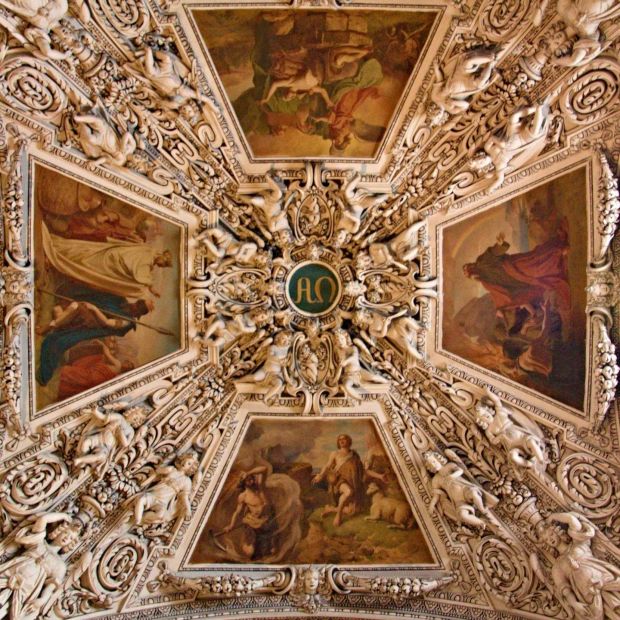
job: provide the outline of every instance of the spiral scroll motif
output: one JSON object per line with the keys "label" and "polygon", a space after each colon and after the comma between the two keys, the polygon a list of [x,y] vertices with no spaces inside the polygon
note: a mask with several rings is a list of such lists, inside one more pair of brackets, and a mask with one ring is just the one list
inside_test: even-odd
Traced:
{"label": "spiral scroll motif", "polygon": [[609,113],[612,107],[618,104],[620,89],[620,64],[608,59],[600,59],[590,64],[586,69],[578,70],[570,80],[569,84],[560,97],[560,106],[563,113],[574,122],[578,124],[588,124],[596,121]]}
{"label": "spiral scroll motif", "polygon": [[5,478],[2,486],[6,489],[0,501],[3,508],[14,517],[23,517],[46,509],[52,501],[56,500],[69,483],[68,476],[68,470],[64,462],[54,454],[43,454],[35,460],[25,462],[10,470]]}
{"label": "spiral scroll motif", "polygon": [[33,113],[37,117],[54,122],[58,120],[68,101],[65,90],[53,72],[44,64],[31,57],[23,56],[17,56],[6,62],[0,71],[0,97],[8,104],[22,110]]}
{"label": "spiral scroll motif", "polygon": [[123,595],[131,585],[147,556],[147,548],[145,542],[135,535],[126,534],[116,538],[106,540],[101,546],[95,562],[93,562],[89,570],[88,577],[91,586],[98,594],[114,598]]}
{"label": "spiral scroll motif", "polygon": [[612,467],[600,460],[585,453],[577,453],[564,458],[558,466],[558,482],[561,488],[571,499],[579,504],[584,514],[588,517],[598,521],[604,520],[616,514],[620,508],[620,500],[616,495],[614,489],[618,488],[620,483]]}
{"label": "spiral scroll motif", "polygon": [[483,13],[481,19],[481,26],[483,30],[492,41],[499,41],[505,39],[507,35],[526,20],[526,18],[530,4],[529,0],[494,0],[486,9]]}
{"label": "spiral scroll motif", "polygon": [[107,22],[123,37],[132,38],[145,33],[148,29],[150,24],[149,19],[149,14],[145,3],[141,1],[98,0],[94,8],[98,15],[104,17]]}
{"label": "spiral scroll motif", "polygon": [[530,591],[533,585],[533,575],[526,558],[523,553],[512,545],[493,536],[488,536],[482,539],[476,550],[476,566],[484,578],[487,589],[513,606],[518,607],[520,602]]}

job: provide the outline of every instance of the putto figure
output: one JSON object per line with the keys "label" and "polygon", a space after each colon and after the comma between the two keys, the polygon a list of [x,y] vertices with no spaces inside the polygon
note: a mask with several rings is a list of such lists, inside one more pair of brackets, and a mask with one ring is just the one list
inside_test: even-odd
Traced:
{"label": "putto figure", "polygon": [[286,331],[281,331],[276,334],[274,338],[268,338],[261,347],[260,351],[263,351],[267,346],[266,357],[261,367],[255,372],[243,378],[242,382],[252,382],[264,390],[264,399],[266,403],[270,403],[281,394],[284,387],[290,380],[287,368],[289,361],[289,353],[292,337],[290,332]]}
{"label": "putto figure", "polygon": [[452,57],[441,67],[435,63],[435,82],[431,91],[431,99],[439,108],[439,115],[433,120],[433,124],[440,124],[446,120],[449,115],[456,115],[466,112],[470,107],[472,97],[490,86],[494,80],[493,71],[499,59],[501,50],[496,47],[475,47]]}
{"label": "putto figure", "polygon": [[123,409],[124,404],[120,403],[113,405],[109,405],[103,410],[96,407],[87,410],[90,418],[81,435],[76,450],[77,456],[74,461],[75,466],[79,468],[90,466],[97,478],[101,478],[120,450],[126,448],[134,437],[134,429],[118,411]]}
{"label": "putto figure", "polygon": [[158,468],[150,480],[157,481],[155,485],[139,494],[133,501],[133,515],[136,525],[159,525],[167,523],[177,518],[185,518],[191,515],[190,497],[192,488],[192,478],[198,470],[199,463],[196,454],[190,452],[181,455],[176,459],[173,466],[163,466]]}
{"label": "putto figure", "polygon": [[94,160],[93,165],[106,164],[121,167],[125,166],[129,157],[133,154],[137,146],[136,140],[130,132],[126,131],[120,136],[114,127],[100,114],[93,109],[89,112],[75,116],[74,121],[76,125],[78,138],[84,152],[90,159]]}
{"label": "putto figure", "polygon": [[474,156],[471,161],[471,167],[476,170],[492,167],[494,171],[488,175],[492,180],[490,186],[485,189],[490,192],[502,185],[506,174],[530,162],[541,153],[545,146],[550,125],[549,104],[545,101],[538,104],[527,106],[520,106],[511,114],[503,127],[492,134],[485,142],[483,146],[483,153]]}
{"label": "putto figure", "polygon": [[339,381],[343,391],[347,396],[356,400],[361,400],[362,394],[358,389],[368,384],[376,386],[378,384],[385,384],[389,382],[386,378],[362,368],[359,350],[352,342],[348,332],[342,329],[338,329],[334,331],[336,343],[336,354],[338,366],[333,383],[338,386]]}
{"label": "putto figure", "polygon": [[424,454],[424,459],[427,470],[433,474],[432,481],[432,496],[429,510],[433,513],[438,503],[446,516],[460,524],[483,530],[490,526],[495,526],[497,522],[491,513],[490,508],[497,504],[498,500],[475,483],[471,482],[464,477],[465,472],[457,463],[450,462],[442,455],[436,452],[431,451]]}
{"label": "putto figure", "polygon": [[484,431],[487,438],[491,444],[501,447],[506,453],[511,463],[517,468],[535,469],[541,472],[545,470],[547,463],[543,433],[538,426],[523,416],[504,406],[499,398],[488,389],[486,394],[476,406],[476,422]]}
{"label": "putto figure", "polygon": [[557,556],[553,561],[550,575],[545,574],[535,553],[530,556],[530,561],[536,573],[542,581],[551,584],[551,589],[570,617],[582,620],[614,620],[619,618],[620,602],[620,569],[609,562],[595,557],[592,552],[591,544],[597,530],[585,517],[573,512],[552,514],[545,520],[540,522],[536,528],[539,538],[557,552]]}
{"label": "putto figure", "polygon": [[[0,617],[12,620],[34,620],[45,616],[62,590],[67,572],[67,565],[61,554],[73,549],[79,538],[81,527],[72,523],[69,514],[54,512],[37,517],[33,522],[20,528],[14,538],[14,543],[22,547],[18,555],[0,565]],[[60,523],[48,534],[48,526],[55,523]]]}

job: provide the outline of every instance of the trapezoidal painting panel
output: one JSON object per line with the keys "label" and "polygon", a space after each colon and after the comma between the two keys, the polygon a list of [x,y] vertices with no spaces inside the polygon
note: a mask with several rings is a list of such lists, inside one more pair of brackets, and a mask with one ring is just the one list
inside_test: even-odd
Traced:
{"label": "trapezoidal painting panel", "polygon": [[411,75],[419,60],[438,12],[377,10],[214,10],[196,9],[193,15],[224,91],[232,105],[239,125],[255,157],[324,157],[371,158],[377,152]]}
{"label": "trapezoidal painting panel", "polygon": [[73,178],[38,164],[34,168],[34,204],[35,310],[35,363],[36,401],[38,409],[68,399],[178,350],[181,344],[180,274],[181,227]]}
{"label": "trapezoidal painting panel", "polygon": [[443,286],[442,349],[581,411],[584,407],[586,364],[586,268],[588,260],[588,202],[586,168],[581,167],[489,208],[443,228],[441,249]]}
{"label": "trapezoidal painting panel", "polygon": [[280,418],[252,418],[231,468],[217,496],[214,506],[191,554],[190,564],[251,563],[262,564],[287,563],[388,565],[432,564],[433,559],[372,419],[356,418],[296,420]]}

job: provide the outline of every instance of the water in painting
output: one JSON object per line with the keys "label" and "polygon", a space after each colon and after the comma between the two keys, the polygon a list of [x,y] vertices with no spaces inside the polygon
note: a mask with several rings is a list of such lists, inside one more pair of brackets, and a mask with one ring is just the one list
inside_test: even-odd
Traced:
{"label": "water in painting", "polygon": [[413,69],[417,63],[437,13],[425,12],[341,10],[337,11],[307,10],[194,10],[194,17],[242,129],[255,156],[264,157],[301,157],[320,156],[371,157],[376,151]]}
{"label": "water in painting", "polygon": [[432,563],[432,558],[393,468],[371,420],[363,418],[308,420],[256,419],[252,421],[207,522],[192,553],[191,563],[281,563],[411,564]]}
{"label": "water in painting", "polygon": [[559,177],[490,209],[482,211],[444,229],[442,246],[443,266],[442,348],[459,356],[580,410],[584,407],[586,321],[587,209],[586,176],[584,168]]}
{"label": "water in painting", "polygon": [[180,345],[180,291],[179,287],[181,230],[178,226],[78,181],[37,164],[34,176],[34,209],[36,400],[38,409],[77,395],[178,349]]}

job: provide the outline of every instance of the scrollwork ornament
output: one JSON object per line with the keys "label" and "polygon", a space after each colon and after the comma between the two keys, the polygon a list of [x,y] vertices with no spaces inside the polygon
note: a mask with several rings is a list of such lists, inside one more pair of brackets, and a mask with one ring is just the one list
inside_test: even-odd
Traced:
{"label": "scrollwork ornament", "polygon": [[512,543],[492,536],[485,536],[477,545],[475,555],[476,566],[484,579],[485,586],[490,592],[503,600],[512,607],[521,608],[525,602],[526,598],[533,588],[535,579],[532,571],[529,565],[527,555]]}
{"label": "scrollwork ornament", "polygon": [[481,16],[480,25],[482,31],[491,41],[503,41],[517,28],[527,20],[527,16],[530,9],[530,4],[529,0],[495,0],[487,4]]}
{"label": "scrollwork ornament", "polygon": [[567,496],[578,505],[585,515],[595,521],[603,521],[617,512],[620,507],[620,499],[617,494],[620,482],[614,469],[604,461],[586,453],[574,453],[562,459],[557,468],[557,480],[560,487]]}
{"label": "scrollwork ornament", "polygon": [[138,37],[146,32],[150,25],[149,12],[145,2],[138,0],[132,0],[128,2],[121,2],[117,0],[96,0],[91,6],[95,18],[99,20],[104,20],[120,35],[129,39]]}
{"label": "scrollwork ornament", "polygon": [[116,536],[112,535],[103,541],[93,553],[94,560],[83,578],[90,589],[99,597],[103,596],[113,601],[125,594],[130,587],[147,557],[147,546],[145,541],[136,535],[127,533]]}
{"label": "scrollwork ornament", "polygon": [[0,97],[9,105],[33,114],[37,118],[55,123],[59,122],[60,118],[68,103],[68,91],[56,72],[49,67],[46,63],[26,55],[12,56],[0,66]]}
{"label": "scrollwork ornament", "polygon": [[14,520],[20,520],[25,517],[47,509],[69,486],[69,474],[67,466],[61,458],[52,453],[44,453],[33,459],[25,462],[16,467],[9,470],[2,482],[2,491],[0,495],[0,504]]}
{"label": "scrollwork ornament", "polygon": [[577,68],[559,97],[559,105],[566,119],[578,125],[593,123],[610,113],[618,104],[620,89],[620,64],[614,58],[600,57],[583,68]]}

